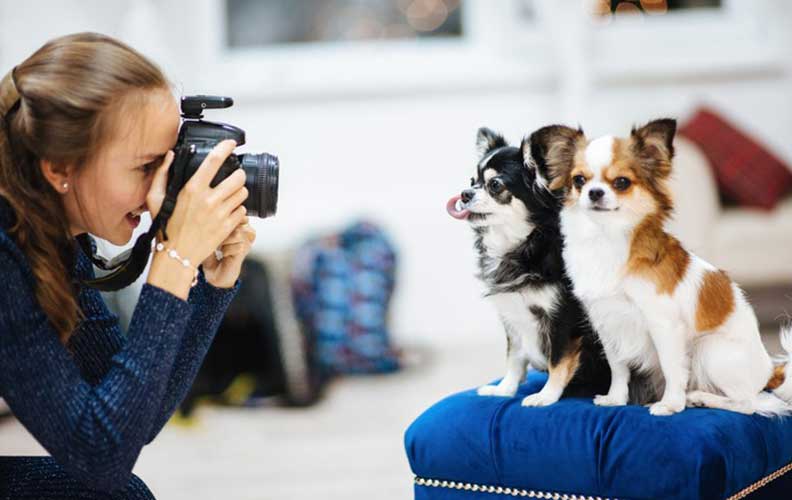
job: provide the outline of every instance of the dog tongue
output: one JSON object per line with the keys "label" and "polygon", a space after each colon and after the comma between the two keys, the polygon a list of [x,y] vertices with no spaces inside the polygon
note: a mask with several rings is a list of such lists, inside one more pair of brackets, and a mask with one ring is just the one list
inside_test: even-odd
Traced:
{"label": "dog tongue", "polygon": [[[469,210],[463,209],[459,210],[457,204],[461,200],[461,196],[458,195],[451,198],[448,202],[446,207],[449,214],[456,219],[463,220],[467,218],[469,214]],[[459,205],[462,206],[461,202]]]}

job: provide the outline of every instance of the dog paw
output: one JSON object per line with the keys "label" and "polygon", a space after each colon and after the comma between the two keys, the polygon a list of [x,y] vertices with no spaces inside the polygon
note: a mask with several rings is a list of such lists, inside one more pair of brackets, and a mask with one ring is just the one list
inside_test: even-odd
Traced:
{"label": "dog paw", "polygon": [[499,385],[487,385],[478,387],[477,394],[481,396],[492,396],[509,397],[513,397],[516,392],[516,388],[513,389],[509,387],[503,387]]}
{"label": "dog paw", "polygon": [[686,395],[687,405],[693,407],[707,407],[706,400],[706,396],[704,392],[698,391],[692,391]]}
{"label": "dog paw", "polygon": [[623,406],[627,404],[627,397],[620,397],[609,395],[596,395],[593,400],[594,404],[600,406]]}
{"label": "dog paw", "polygon": [[526,397],[522,400],[522,406],[531,407],[536,407],[547,406],[555,403],[558,401],[558,397],[557,397],[540,392],[533,394]]}
{"label": "dog paw", "polygon": [[662,400],[658,402],[651,405],[649,409],[650,414],[657,416],[668,416],[677,413],[681,412],[685,408],[684,399],[681,404],[677,402],[667,401],[662,401]]}

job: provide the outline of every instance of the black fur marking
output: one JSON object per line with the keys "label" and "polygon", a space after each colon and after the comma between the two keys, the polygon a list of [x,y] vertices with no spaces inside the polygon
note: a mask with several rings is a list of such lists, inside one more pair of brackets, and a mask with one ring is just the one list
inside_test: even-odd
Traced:
{"label": "black fur marking", "polygon": [[[560,231],[561,192],[550,192],[536,181],[537,165],[545,165],[540,159],[526,167],[524,149],[508,146],[500,141],[490,141],[492,146],[480,152],[483,158],[487,156],[486,169],[494,169],[505,185],[504,191],[496,198],[505,199],[504,193],[508,193],[509,203],[515,198],[525,205],[528,215],[527,221],[533,229],[525,238],[504,254],[499,256],[488,250],[485,240],[490,229],[486,224],[486,219],[477,219],[473,228],[479,268],[477,276],[485,283],[487,296],[506,293],[520,293],[530,301],[532,291],[542,295],[550,287],[556,289],[556,302],[551,311],[537,305],[526,307],[525,315],[534,315],[539,326],[535,333],[538,337],[536,341],[549,366],[556,366],[563,357],[571,354],[580,346],[579,366],[564,395],[589,396],[607,393],[610,383],[610,372],[600,344],[580,303],[572,293],[571,283],[566,276],[562,256],[563,241]],[[477,168],[477,185],[484,186],[483,172]],[[504,321],[508,339],[511,325]],[[510,351],[513,347],[510,339],[507,344]],[[491,132],[487,137],[501,137]]]}
{"label": "black fur marking", "polygon": [[551,338],[553,334],[553,320],[551,314],[543,308],[532,304],[529,308],[530,313],[533,314],[539,324],[539,342],[540,348],[543,353],[552,353],[552,343]]}
{"label": "black fur marking", "polygon": [[483,127],[478,130],[476,144],[479,151],[482,157],[488,152],[490,152],[499,147],[507,146],[507,144],[503,137],[495,132],[485,127]]}
{"label": "black fur marking", "polygon": [[[475,246],[479,254],[479,276],[489,287],[488,295],[499,293],[519,291],[528,285],[538,287],[558,282],[563,274],[560,227],[559,217],[561,202],[559,197],[543,189],[535,189],[534,177],[530,174],[526,174],[520,150],[513,147],[502,147],[488,162],[489,167],[497,171],[507,188],[501,194],[501,199],[508,192],[509,204],[515,196],[525,205],[529,214],[528,222],[535,228],[521,244],[496,261],[487,253],[484,242],[487,227],[474,227],[476,235]],[[483,183],[483,177],[480,172],[479,183]],[[530,178],[530,184],[526,184],[526,175]]]}

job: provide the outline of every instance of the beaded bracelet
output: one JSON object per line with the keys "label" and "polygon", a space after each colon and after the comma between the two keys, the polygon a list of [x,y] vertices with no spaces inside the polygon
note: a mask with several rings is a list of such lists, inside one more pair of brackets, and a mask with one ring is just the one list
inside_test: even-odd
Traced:
{"label": "beaded bracelet", "polygon": [[167,249],[167,255],[172,258],[180,262],[185,268],[189,268],[193,269],[194,273],[194,278],[190,286],[192,287],[196,286],[198,282],[199,270],[194,266],[190,263],[189,259],[181,257],[175,249],[168,249],[162,242],[158,242],[155,247],[156,251],[160,252]]}

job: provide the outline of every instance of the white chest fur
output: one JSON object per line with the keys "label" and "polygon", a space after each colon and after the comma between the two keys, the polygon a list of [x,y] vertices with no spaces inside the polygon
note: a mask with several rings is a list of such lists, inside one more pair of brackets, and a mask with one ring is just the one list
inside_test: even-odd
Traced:
{"label": "white chest fur", "polygon": [[491,225],[484,233],[482,239],[483,244],[489,256],[496,260],[515,248],[526,239],[527,236],[531,234],[533,227],[524,217],[516,217],[507,224],[501,224]]}
{"label": "white chest fur", "polygon": [[561,227],[565,242],[563,255],[568,273],[573,280],[574,291],[581,300],[587,301],[621,293],[623,276],[629,253],[627,237],[607,232],[605,228],[593,221],[584,213],[576,209],[561,211]]}
{"label": "white chest fur", "polygon": [[619,229],[595,222],[586,213],[576,209],[565,209],[561,215],[561,226],[565,241],[563,254],[568,274],[573,283],[574,292],[585,306],[593,326],[608,352],[636,368],[649,368],[656,365],[656,355],[643,314],[625,292],[624,285],[626,263],[629,256],[629,235]]}
{"label": "white chest fur", "polygon": [[538,289],[528,289],[518,292],[496,294],[490,297],[498,312],[503,322],[510,340],[511,348],[516,349],[528,360],[535,369],[543,370],[547,369],[547,359],[542,349],[543,337],[551,332],[542,331],[546,326],[531,310],[542,310],[545,314],[550,315],[555,307],[558,299],[558,290],[556,285],[548,285]]}

